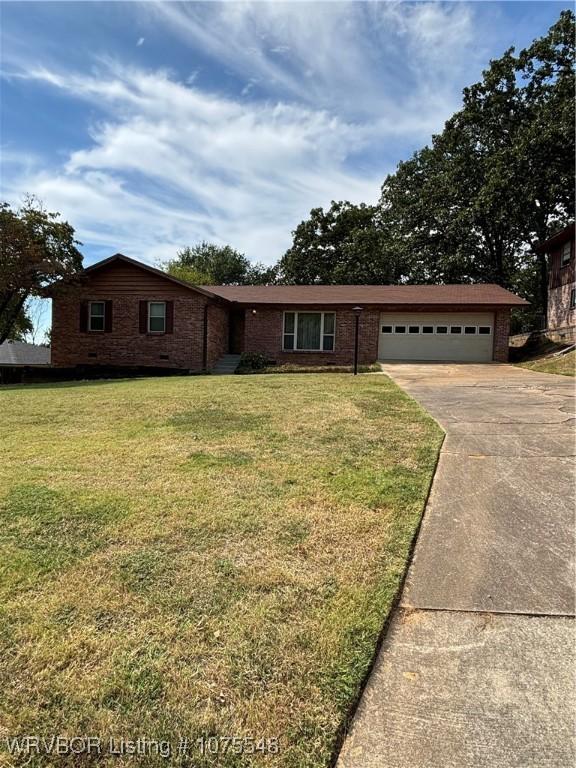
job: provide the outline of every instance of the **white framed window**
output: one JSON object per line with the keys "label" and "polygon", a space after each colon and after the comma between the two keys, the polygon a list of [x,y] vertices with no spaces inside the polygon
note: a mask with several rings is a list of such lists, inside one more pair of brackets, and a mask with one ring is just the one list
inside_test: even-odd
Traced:
{"label": "white framed window", "polygon": [[450,333],[454,335],[457,335],[462,333],[462,326],[451,326],[450,329]]}
{"label": "white framed window", "polygon": [[433,334],[434,332],[434,326],[430,325],[425,325],[423,326],[422,327],[422,334]]}
{"label": "white framed window", "polygon": [[398,334],[405,334],[406,332],[406,326],[404,325],[396,325],[395,328],[395,333]]}
{"label": "white framed window", "polygon": [[88,331],[105,331],[105,301],[89,301],[88,318]]}
{"label": "white framed window", "polygon": [[335,350],[335,312],[316,312],[284,312],[283,351],[319,351],[330,352]]}
{"label": "white framed window", "polygon": [[562,246],[561,254],[560,265],[562,267],[566,266],[570,263],[571,257],[571,242],[569,241]]}
{"label": "white framed window", "polygon": [[148,302],[148,332],[153,333],[166,333],[166,302]]}
{"label": "white framed window", "polygon": [[476,326],[464,326],[464,334],[467,335],[475,335],[477,331],[477,330]]}
{"label": "white framed window", "polygon": [[478,329],[478,334],[481,335],[490,335],[491,333],[491,327],[489,326],[479,326]]}
{"label": "white framed window", "polygon": [[413,335],[415,334],[419,334],[420,332],[420,326],[416,325],[409,325],[408,328],[408,333]]}
{"label": "white framed window", "polygon": [[393,331],[393,326],[391,325],[383,325],[381,328],[381,332],[384,334],[391,334]]}
{"label": "white framed window", "polygon": [[448,327],[444,325],[437,325],[436,328],[436,334],[444,335],[448,333]]}

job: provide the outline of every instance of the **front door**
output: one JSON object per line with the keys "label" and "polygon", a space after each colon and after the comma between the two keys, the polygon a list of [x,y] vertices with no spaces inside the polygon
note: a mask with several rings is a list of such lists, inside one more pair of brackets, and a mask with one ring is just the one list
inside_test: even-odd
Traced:
{"label": "front door", "polygon": [[230,312],[229,319],[229,340],[228,351],[232,354],[241,354],[243,351],[244,327],[245,310],[234,310]]}

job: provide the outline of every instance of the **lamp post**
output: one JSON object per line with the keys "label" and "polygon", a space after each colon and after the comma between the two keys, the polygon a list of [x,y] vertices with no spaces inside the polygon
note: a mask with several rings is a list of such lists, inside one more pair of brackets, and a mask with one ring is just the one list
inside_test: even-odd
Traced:
{"label": "lamp post", "polygon": [[358,369],[358,359],[359,337],[359,323],[360,315],[363,310],[363,308],[359,306],[355,306],[352,310],[355,316],[355,330],[354,353],[354,375],[357,375]]}

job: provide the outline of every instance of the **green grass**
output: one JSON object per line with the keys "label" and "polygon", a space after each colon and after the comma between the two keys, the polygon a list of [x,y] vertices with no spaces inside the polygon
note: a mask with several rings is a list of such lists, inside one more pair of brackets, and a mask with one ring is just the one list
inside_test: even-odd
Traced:
{"label": "green grass", "polygon": [[403,574],[411,541],[423,508],[441,440],[440,430],[421,408],[384,376],[276,375],[270,376],[165,378],[0,388],[0,736],[30,734],[165,738],[177,746],[179,734],[193,739],[202,734],[279,739],[280,753],[261,756],[228,754],[161,757],[33,757],[27,765],[182,765],[230,767],[258,765],[309,768],[328,765],[339,733],[373,657],[377,640]]}
{"label": "green grass", "polygon": [[551,356],[543,357],[519,363],[519,366],[537,372],[539,372],[576,377],[576,352],[572,351],[560,356],[550,357]]}

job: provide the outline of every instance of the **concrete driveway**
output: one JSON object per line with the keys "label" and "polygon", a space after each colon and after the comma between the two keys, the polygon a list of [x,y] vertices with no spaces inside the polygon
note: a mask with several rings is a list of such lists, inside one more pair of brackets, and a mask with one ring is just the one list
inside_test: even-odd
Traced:
{"label": "concrete driveway", "polygon": [[563,768],[576,764],[574,737],[576,638],[574,629],[575,457],[574,379],[530,372],[509,365],[388,363],[383,370],[436,418],[447,434],[404,591],[339,759],[338,768],[530,768]]}

